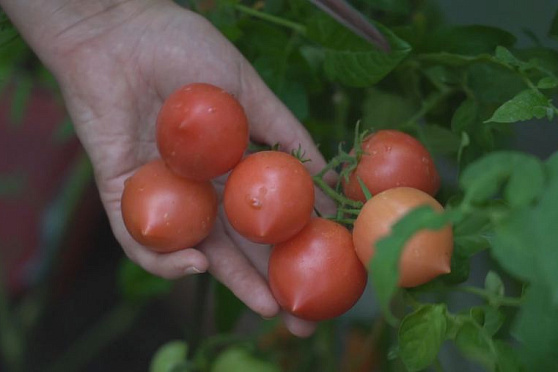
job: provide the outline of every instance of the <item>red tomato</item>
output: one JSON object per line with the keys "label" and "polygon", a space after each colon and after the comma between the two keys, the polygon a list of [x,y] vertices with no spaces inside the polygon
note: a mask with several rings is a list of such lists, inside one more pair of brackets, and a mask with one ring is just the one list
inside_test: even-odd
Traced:
{"label": "red tomato", "polygon": [[366,270],[356,255],[353,244],[351,234],[346,228],[335,222],[320,218],[313,218],[307,226],[299,233],[289,240],[274,246],[270,257],[268,270],[270,287],[274,296],[282,308],[300,318],[312,321],[317,321],[334,318],[348,311],[360,298],[366,286],[367,280]]}
{"label": "red tomato", "polygon": [[344,194],[354,200],[365,202],[366,198],[358,181],[357,177],[361,179],[373,196],[374,195],[391,188],[408,186],[419,189],[433,196],[437,193],[440,187],[440,178],[433,161],[427,149],[415,138],[405,133],[394,130],[381,130],[363,139],[362,150],[364,151],[355,170],[351,174],[348,181],[344,183]]}
{"label": "red tomato", "polygon": [[240,162],[231,173],[225,185],[224,198],[224,209],[232,227],[249,240],[259,243],[275,244],[286,240],[298,233],[310,220],[314,203],[314,190],[312,177],[306,169],[298,159],[288,154],[276,151],[264,151],[250,155]]}
{"label": "red tomato", "polygon": [[247,118],[242,107],[234,97],[222,89],[209,84],[195,83],[180,88],[169,96],[164,103],[158,115],[157,122],[157,146],[163,159],[171,170],[180,176],[199,181],[206,181],[223,174],[232,169],[241,159],[248,145],[249,135]]}
{"label": "red tomato", "polygon": [[[426,205],[430,206],[436,211],[443,211],[443,207],[431,196],[421,190],[405,187],[400,187],[387,190],[376,195],[365,203],[355,222],[353,232],[353,239],[356,251],[363,264],[367,265],[373,257],[376,243],[391,232],[392,226],[410,211],[420,206]],[[453,235],[451,225],[439,230],[422,230],[418,232],[408,241],[403,250],[400,261],[400,276],[399,285],[403,287],[414,287],[425,283],[440,275],[450,273],[450,264],[453,247]]]}
{"label": "red tomato", "polygon": [[170,171],[161,160],[155,160],[144,165],[131,177],[126,180],[121,202],[121,206],[124,222],[127,229],[135,240],[155,251],[163,253],[193,247],[205,238],[210,232],[217,216],[217,195],[213,186],[209,181],[201,182],[194,181],[179,177]]}

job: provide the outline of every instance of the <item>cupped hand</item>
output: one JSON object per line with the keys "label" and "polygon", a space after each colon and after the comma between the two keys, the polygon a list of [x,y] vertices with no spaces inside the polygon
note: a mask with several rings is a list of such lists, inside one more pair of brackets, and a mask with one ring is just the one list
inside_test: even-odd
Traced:
{"label": "cupped hand", "polygon": [[[157,254],[135,242],[125,229],[120,209],[120,201],[125,179],[146,162],[158,156],[155,140],[155,119],[164,99],[179,86],[193,82],[207,82],[221,87],[236,96],[246,110],[252,140],[267,144],[279,143],[286,152],[301,146],[312,161],[305,164],[313,174],[324,166],[324,161],[307,132],[283,104],[275,97],[240,53],[205,19],[170,2],[129,1],[78,20],[57,34],[46,60],[59,82],[78,135],[92,162],[99,191],[115,235],[129,257],[148,271],[166,278],[175,278],[194,273],[208,271],[227,286],[251,309],[266,318],[275,316],[281,311],[267,286],[266,275],[270,247],[252,243],[239,236],[229,225],[221,208],[218,220],[210,236],[198,246],[167,254]],[[306,336],[313,332],[315,325],[284,314],[286,325],[295,335]],[[215,181],[216,188],[222,193],[225,176]]]}

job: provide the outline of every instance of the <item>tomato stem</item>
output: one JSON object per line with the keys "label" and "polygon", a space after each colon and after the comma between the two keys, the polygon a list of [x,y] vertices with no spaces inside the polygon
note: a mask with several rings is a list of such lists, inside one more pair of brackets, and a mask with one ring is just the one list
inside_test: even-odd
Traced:
{"label": "tomato stem", "polygon": [[489,301],[497,303],[501,305],[506,306],[516,307],[521,306],[523,302],[523,298],[521,297],[518,298],[512,297],[499,296],[495,295],[491,292],[481,288],[469,286],[462,286],[455,289],[467,293],[473,294],[481,297]]}
{"label": "tomato stem", "polygon": [[314,176],[313,179],[314,183],[328,196],[342,205],[347,205],[354,208],[358,208],[358,209],[362,206],[362,202],[352,200],[345,197],[340,194],[327,184],[322,178],[318,176]]}
{"label": "tomato stem", "polygon": [[304,25],[279,17],[254,9],[254,8],[239,4],[235,4],[235,9],[240,12],[250,15],[275,24],[289,28],[300,34],[305,35],[306,33],[306,28]]}

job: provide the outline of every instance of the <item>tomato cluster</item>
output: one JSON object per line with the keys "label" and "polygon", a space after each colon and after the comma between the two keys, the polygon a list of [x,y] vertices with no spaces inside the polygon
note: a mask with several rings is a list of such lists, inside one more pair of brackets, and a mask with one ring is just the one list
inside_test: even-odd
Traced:
{"label": "tomato cluster", "polygon": [[[364,205],[358,213],[352,232],[339,221],[314,216],[314,179],[297,156],[277,151],[263,151],[244,156],[248,143],[248,121],[241,105],[234,97],[220,88],[205,83],[195,83],[180,88],[167,98],[158,115],[156,129],[157,145],[161,158],[147,163],[125,182],[121,205],[124,222],[132,237],[141,244],[161,253],[170,252],[195,246],[209,235],[216,218],[218,197],[210,180],[231,171],[225,185],[223,200],[224,211],[232,227],[249,241],[273,245],[268,267],[269,286],[276,299],[283,309],[303,319],[315,321],[333,318],[346,312],[359,300],[367,284],[366,268],[374,253],[376,242],[388,234],[392,225],[413,208],[426,204],[439,211],[443,209],[433,197],[440,187],[440,180],[429,153],[416,139],[399,131],[380,131],[367,137],[353,153],[357,164],[343,180],[344,196]],[[440,231],[422,231],[410,240],[402,253],[400,286],[416,286],[448,271],[452,245],[452,231],[450,226]],[[375,195],[366,202],[369,193]]]}

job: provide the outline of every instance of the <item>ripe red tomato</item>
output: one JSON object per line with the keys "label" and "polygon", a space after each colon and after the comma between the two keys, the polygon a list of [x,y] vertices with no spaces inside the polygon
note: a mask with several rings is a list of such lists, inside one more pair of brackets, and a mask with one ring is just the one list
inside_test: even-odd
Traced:
{"label": "ripe red tomato", "polygon": [[[376,242],[389,234],[393,225],[413,209],[425,205],[431,206],[435,211],[443,211],[443,207],[433,198],[421,190],[405,187],[400,187],[387,190],[376,195],[365,203],[355,222],[353,232],[353,240],[357,254],[362,262],[366,267],[374,255]],[[400,276],[399,285],[403,287],[414,287],[425,283],[440,275],[450,273],[450,264],[453,247],[453,236],[452,229],[450,225],[440,230],[422,230],[418,232],[408,241],[403,250],[400,261]]]}
{"label": "ripe red tomato", "polygon": [[232,169],[241,159],[248,145],[249,135],[247,118],[241,105],[234,97],[222,89],[209,84],[199,83],[193,83],[185,86],[172,93],[165,101],[158,115],[157,122],[157,143],[158,149],[164,161],[171,170],[180,176],[199,181],[206,181],[223,174]]}
{"label": "ripe red tomato", "polygon": [[367,280],[366,270],[358,258],[354,249],[351,234],[346,228],[335,222],[321,218],[313,218],[302,231],[289,240],[274,246],[270,257],[268,269],[270,287],[274,296],[282,308],[300,318],[312,321],[317,321],[334,318],[349,310],[360,298],[366,286]]}
{"label": "ripe red tomato", "polygon": [[210,233],[216,218],[218,201],[216,192],[213,186],[209,181],[201,182],[194,181],[179,177],[170,171],[161,160],[155,160],[144,165],[132,176],[126,180],[121,202],[122,215],[127,229],[135,240],[155,251],[163,253],[193,247],[205,238]]}
{"label": "ripe red tomato", "polygon": [[231,173],[225,185],[224,198],[224,209],[232,227],[249,240],[259,243],[275,244],[287,240],[301,230],[310,221],[314,203],[314,189],[312,177],[299,160],[291,155],[276,151],[263,151],[248,156],[237,165]]}
{"label": "ripe red tomato", "polygon": [[371,193],[375,195],[390,188],[407,186],[419,189],[433,196],[437,193],[440,187],[440,178],[433,161],[427,149],[415,138],[405,133],[395,130],[381,130],[363,139],[362,147],[363,153],[356,168],[350,175],[348,182],[344,182],[344,192],[346,196],[354,200],[365,202],[366,198],[358,181],[357,177],[361,179]]}

